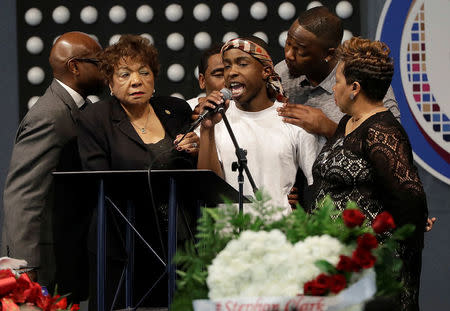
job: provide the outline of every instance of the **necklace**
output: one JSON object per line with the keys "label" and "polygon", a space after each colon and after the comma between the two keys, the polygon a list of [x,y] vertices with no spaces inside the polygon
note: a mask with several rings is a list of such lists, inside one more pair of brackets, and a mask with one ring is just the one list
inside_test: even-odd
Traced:
{"label": "necklace", "polygon": [[148,112],[146,121],[143,127],[140,127],[136,124],[130,119],[130,121],[135,128],[143,134],[146,134],[147,132],[147,130],[146,129],[150,114],[150,109]]}
{"label": "necklace", "polygon": [[358,122],[361,118],[363,116],[361,116],[357,118],[352,117],[351,119],[352,123],[354,123]]}
{"label": "necklace", "polygon": [[384,106],[379,106],[381,107],[377,107],[365,113],[364,113],[357,117],[353,116],[352,116],[350,120],[351,120],[353,124],[354,124],[361,120],[362,119],[364,120],[376,113],[386,110]]}

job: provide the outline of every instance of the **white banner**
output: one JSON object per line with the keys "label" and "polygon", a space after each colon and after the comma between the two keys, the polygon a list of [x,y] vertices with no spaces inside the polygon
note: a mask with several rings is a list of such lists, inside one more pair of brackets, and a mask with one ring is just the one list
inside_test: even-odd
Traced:
{"label": "white banner", "polygon": [[293,297],[265,297],[233,298],[212,301],[210,300],[193,300],[194,311],[337,311],[350,310],[354,311],[363,309],[363,302],[371,298],[376,292],[376,280],[374,271],[371,269],[364,272],[363,277],[346,289],[342,291],[339,295],[327,297],[317,296],[306,296],[302,295]]}

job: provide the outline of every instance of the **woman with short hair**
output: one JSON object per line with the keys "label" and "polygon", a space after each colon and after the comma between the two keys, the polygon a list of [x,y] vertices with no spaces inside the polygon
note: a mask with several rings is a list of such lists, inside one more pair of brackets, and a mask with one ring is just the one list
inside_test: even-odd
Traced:
{"label": "woman with short hair", "polygon": [[[108,47],[99,55],[100,69],[108,83],[111,94],[110,98],[88,106],[80,116],[78,142],[83,169],[90,170],[185,169],[192,169],[196,167],[196,153],[198,149],[198,137],[193,133],[189,133],[183,141],[177,145],[180,133],[184,133],[189,128],[192,110],[184,100],[168,96],[153,96],[155,91],[155,80],[159,71],[158,52],[146,38],[136,35],[122,35],[117,43]],[[134,192],[132,197],[136,212],[136,227],[162,259],[166,257],[167,213],[167,206],[162,198],[156,197],[154,208],[150,203],[150,198],[146,198],[144,193]],[[128,260],[123,243],[125,235],[125,222],[112,211],[107,214],[107,231],[105,300],[107,309],[111,309],[116,289],[122,274],[123,268]],[[136,240],[134,266],[134,305],[142,298],[153,283],[157,281],[164,270],[163,266],[140,241]],[[96,310],[96,225],[96,216],[91,225],[89,246],[91,271],[90,310]],[[163,278],[146,298],[141,306],[167,307],[167,281]],[[124,204],[123,194],[126,190],[131,191],[129,185],[118,184],[109,195],[114,201]],[[121,292],[116,301],[115,308],[126,308],[124,296]],[[180,233],[178,237],[187,238],[186,233]],[[187,220],[182,226],[191,222]],[[149,187],[147,183],[142,187]]]}
{"label": "woman with short hair", "polygon": [[389,55],[390,50],[384,43],[360,38],[352,38],[341,45],[336,52],[340,61],[336,74],[336,84],[333,88],[336,104],[346,115],[342,118],[334,135],[324,146],[313,166],[314,185],[316,202],[329,193],[339,210],[344,210],[349,200],[355,201],[370,221],[383,211],[387,211],[392,214],[398,227],[410,223],[415,225],[416,229],[412,236],[401,244],[398,253],[404,264],[401,275],[404,286],[400,298],[401,310],[418,310],[418,300],[423,242],[423,236],[427,215],[426,197],[416,168],[413,162],[412,149],[406,132],[388,109],[384,107],[382,101],[390,85],[394,70],[393,62]]}

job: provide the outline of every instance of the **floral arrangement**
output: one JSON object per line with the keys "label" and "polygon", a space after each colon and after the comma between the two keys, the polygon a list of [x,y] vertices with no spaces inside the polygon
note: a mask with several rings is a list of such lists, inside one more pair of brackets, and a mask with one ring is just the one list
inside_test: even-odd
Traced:
{"label": "floral arrangement", "polygon": [[[318,260],[325,259],[334,266],[338,263],[340,254],[351,254],[351,248],[343,244],[339,240],[328,235],[312,236],[293,244],[287,240],[285,235],[277,229],[268,232],[264,231],[245,231],[235,240],[231,240],[224,249],[216,257],[208,268],[207,284],[209,289],[209,299],[218,299],[229,297],[280,296],[293,296],[304,293],[304,286],[316,296],[319,288],[311,282],[306,283],[320,275],[321,271],[315,264]],[[328,282],[333,292],[337,293],[345,287],[345,277],[342,282],[339,278],[332,277],[333,282]]]}
{"label": "floral arrangement", "polygon": [[41,287],[37,282],[32,282],[26,273],[23,273],[19,275],[13,273],[11,269],[0,270],[0,300],[1,302],[0,311],[18,311],[25,306],[34,309],[38,308],[45,311],[68,310],[74,311],[79,309],[78,304],[68,305],[66,296],[54,295],[55,296],[44,295]]}
{"label": "floral arrangement", "polygon": [[[172,310],[193,310],[192,302],[207,298],[216,301],[228,298],[240,298],[245,300],[249,297],[300,297],[319,296],[325,299],[338,295],[351,287],[365,276],[376,271],[376,279],[377,295],[391,295],[402,287],[397,278],[402,263],[393,253],[399,241],[408,236],[414,229],[414,225],[406,225],[391,232],[396,227],[392,217],[388,212],[380,213],[371,225],[354,202],[349,202],[343,212],[338,211],[329,196],[319,203],[314,213],[308,215],[300,206],[290,214],[281,218],[272,216],[279,214],[280,209],[266,206],[269,199],[260,193],[256,197],[253,208],[257,213],[249,214],[239,214],[231,204],[226,208],[204,208],[199,223],[196,244],[188,243],[184,252],[178,252],[175,260],[181,269],[178,272],[179,278]],[[289,310],[298,310],[290,307]]]}

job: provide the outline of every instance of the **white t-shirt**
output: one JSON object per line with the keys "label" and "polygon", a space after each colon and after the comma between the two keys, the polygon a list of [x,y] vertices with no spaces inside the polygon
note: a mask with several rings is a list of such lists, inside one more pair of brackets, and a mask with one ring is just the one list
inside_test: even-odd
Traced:
{"label": "white t-shirt", "polygon": [[[307,133],[304,129],[284,122],[275,109],[283,104],[277,101],[272,106],[260,112],[248,112],[238,109],[232,100],[226,114],[240,147],[247,150],[248,167],[258,188],[263,189],[272,197],[270,204],[285,208],[287,213],[291,210],[287,196],[294,184],[298,166],[302,169],[310,185],[313,183],[312,166],[324,142],[319,140],[318,136]],[[215,126],[215,139],[219,158],[223,166],[225,180],[238,190],[238,172],[231,169],[232,162],[237,161],[233,144],[223,121]],[[248,178],[244,175],[245,179],[244,186],[244,195],[254,195]]]}
{"label": "white t-shirt", "polygon": [[198,99],[201,97],[194,97],[196,98],[192,98],[185,101],[188,103],[192,110],[196,109],[195,108],[198,104]]}

